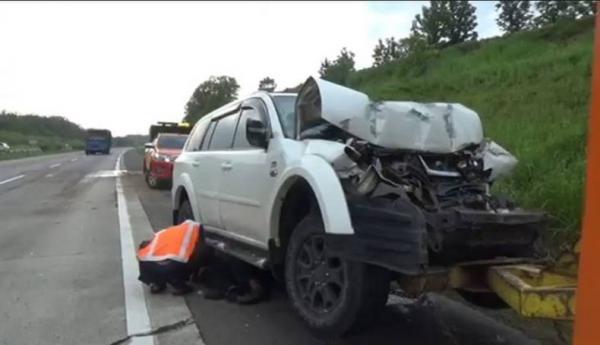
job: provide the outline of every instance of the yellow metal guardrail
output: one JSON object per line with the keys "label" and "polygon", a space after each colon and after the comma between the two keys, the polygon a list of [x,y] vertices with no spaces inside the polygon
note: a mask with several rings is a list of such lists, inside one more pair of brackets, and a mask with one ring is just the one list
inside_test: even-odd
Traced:
{"label": "yellow metal guardrail", "polygon": [[502,258],[462,263],[448,268],[432,268],[420,275],[400,277],[396,281],[404,293],[415,296],[427,291],[442,291],[448,289],[459,289],[473,292],[488,293],[494,293],[520,314],[526,317],[545,318],[560,320],[573,320],[575,313],[575,297],[577,281],[577,270],[579,254],[579,242],[571,249],[564,252],[550,265],[539,260]]}
{"label": "yellow metal guardrail", "polygon": [[575,302],[577,282],[577,273],[580,245],[578,241],[571,250],[563,252],[552,265],[545,266],[530,264],[525,264],[498,266],[491,266],[487,272],[487,286],[515,310],[525,317],[545,318],[561,320],[573,320],[575,315]]}
{"label": "yellow metal guardrail", "polygon": [[526,264],[524,265],[498,266],[489,268],[487,276],[488,287],[493,291],[517,312],[526,317],[545,318],[564,320],[573,320],[575,313],[575,295],[577,279],[568,275],[547,271],[544,267]]}

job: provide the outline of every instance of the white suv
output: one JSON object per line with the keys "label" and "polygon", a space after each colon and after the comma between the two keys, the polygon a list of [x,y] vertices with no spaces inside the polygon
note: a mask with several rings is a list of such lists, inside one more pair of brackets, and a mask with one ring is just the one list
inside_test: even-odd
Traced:
{"label": "white suv", "polygon": [[374,316],[385,305],[391,280],[406,282],[415,277],[422,277],[434,266],[437,273],[457,262],[493,259],[500,256],[530,256],[544,218],[544,213],[523,211],[508,201],[490,195],[489,188],[494,179],[507,173],[516,163],[515,158],[497,144],[484,139],[479,118],[475,112],[457,103],[373,102],[363,93],[310,77],[297,95],[260,92],[226,105],[204,116],[196,124],[174,166],[172,200],[174,224],[192,218],[204,224],[206,242],[213,247],[273,273],[283,279],[294,307],[311,329],[328,334],[342,334],[354,326],[375,320]]}

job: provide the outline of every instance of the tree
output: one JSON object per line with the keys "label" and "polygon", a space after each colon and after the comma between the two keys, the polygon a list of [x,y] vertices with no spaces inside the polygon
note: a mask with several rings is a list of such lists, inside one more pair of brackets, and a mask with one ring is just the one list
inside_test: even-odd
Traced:
{"label": "tree", "polygon": [[347,85],[349,74],[355,71],[354,67],[355,63],[354,58],[355,54],[344,47],[334,61],[330,61],[326,58],[321,64],[319,72],[321,78],[342,85]]}
{"label": "tree", "polygon": [[210,78],[199,85],[194,91],[186,105],[184,120],[192,124],[211,111],[234,100],[237,97],[239,86],[235,78],[227,76],[211,76]]}
{"label": "tree", "polygon": [[264,77],[259,83],[259,88],[257,89],[269,92],[273,92],[275,89],[277,85],[274,79],[269,77]]}
{"label": "tree", "polygon": [[386,38],[385,41],[379,39],[377,44],[374,48],[373,54],[374,62],[373,66],[380,66],[394,61],[398,61],[412,57],[414,57],[428,49],[427,43],[424,37],[414,32],[408,37],[397,40],[394,37]]}
{"label": "tree", "polygon": [[422,6],[422,14],[417,14],[413,23],[412,29],[413,33],[425,37],[429,45],[435,46],[440,44],[445,34],[445,28],[448,23],[448,12],[445,5],[446,1],[430,1],[430,7]]}
{"label": "tree", "polygon": [[372,56],[374,60],[374,66],[380,66],[387,63],[400,59],[403,55],[401,49],[401,41],[396,41],[394,37],[385,38],[385,42],[381,39],[378,40],[378,44],[374,48]]}
{"label": "tree", "polygon": [[430,46],[428,45],[425,37],[414,32],[410,36],[399,40],[399,55],[403,58],[410,58],[422,56],[423,53],[430,50]]}
{"label": "tree", "polygon": [[597,1],[591,1],[587,0],[581,1],[553,0],[549,0],[547,1],[536,1],[535,6],[539,13],[539,14],[534,20],[535,24],[540,27],[550,24],[553,24],[564,19],[577,19],[585,16],[594,15],[596,10],[595,6]]}
{"label": "tree", "polygon": [[475,30],[477,25],[475,11],[477,9],[466,0],[457,0],[453,1],[430,1],[430,7],[422,6],[422,14],[417,14],[413,23],[413,33],[423,36],[431,46],[446,46],[477,39],[477,34]]}
{"label": "tree", "polygon": [[449,12],[449,22],[446,28],[446,36],[448,39],[448,44],[451,45],[471,40],[477,40],[477,33],[475,29],[477,26],[476,16],[475,14],[476,8],[466,0],[459,1],[446,1]]}
{"label": "tree", "polygon": [[496,3],[496,10],[500,12],[496,20],[496,22],[503,31],[507,33],[514,33],[531,27],[533,15],[531,11],[531,4],[529,0],[523,1],[501,0]]}
{"label": "tree", "polygon": [[582,1],[577,1],[576,7],[576,11],[579,16],[589,16],[597,14],[596,13],[598,0],[584,0]]}
{"label": "tree", "polygon": [[286,93],[297,93],[303,85],[303,83],[301,83],[293,87],[284,88],[281,92]]}

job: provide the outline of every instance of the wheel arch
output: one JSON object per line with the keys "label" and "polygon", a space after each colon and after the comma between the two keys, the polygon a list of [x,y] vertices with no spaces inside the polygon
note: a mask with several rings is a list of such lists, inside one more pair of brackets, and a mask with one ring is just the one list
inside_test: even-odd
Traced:
{"label": "wheel arch", "polygon": [[354,234],[346,200],[341,184],[331,165],[321,158],[316,156],[306,156],[301,160],[300,164],[289,169],[284,172],[271,203],[270,226],[270,237],[275,240],[277,245],[285,250],[287,240],[294,228],[309,210],[318,210],[323,220],[326,233],[339,234]]}
{"label": "wheel arch", "polygon": [[186,175],[182,174],[177,180],[174,180],[172,192],[172,199],[173,221],[175,222],[177,217],[177,213],[180,206],[184,199],[186,199],[190,202],[195,221],[202,223],[202,219],[200,210],[199,210],[197,201],[195,196],[193,186],[190,177]]}

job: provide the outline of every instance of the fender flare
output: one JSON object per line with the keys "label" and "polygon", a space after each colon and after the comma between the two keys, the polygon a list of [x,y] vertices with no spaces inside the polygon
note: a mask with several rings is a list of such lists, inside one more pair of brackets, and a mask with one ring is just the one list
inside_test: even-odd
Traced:
{"label": "fender flare", "polygon": [[192,207],[192,211],[194,216],[194,220],[202,224],[202,219],[194,191],[192,182],[190,176],[187,174],[181,174],[177,180],[177,187],[172,193],[172,210],[177,210],[179,207],[179,201],[181,196],[181,192],[185,190],[189,201]]}
{"label": "fender flare", "polygon": [[279,239],[279,218],[283,201],[290,187],[300,178],[307,182],[312,190],[317,200],[323,221],[326,233],[331,234],[354,234],[354,233],[345,195],[338,177],[329,163],[320,157],[313,155],[308,155],[301,158],[299,162],[283,171],[277,183],[273,194],[270,198],[270,214],[271,238]]}

